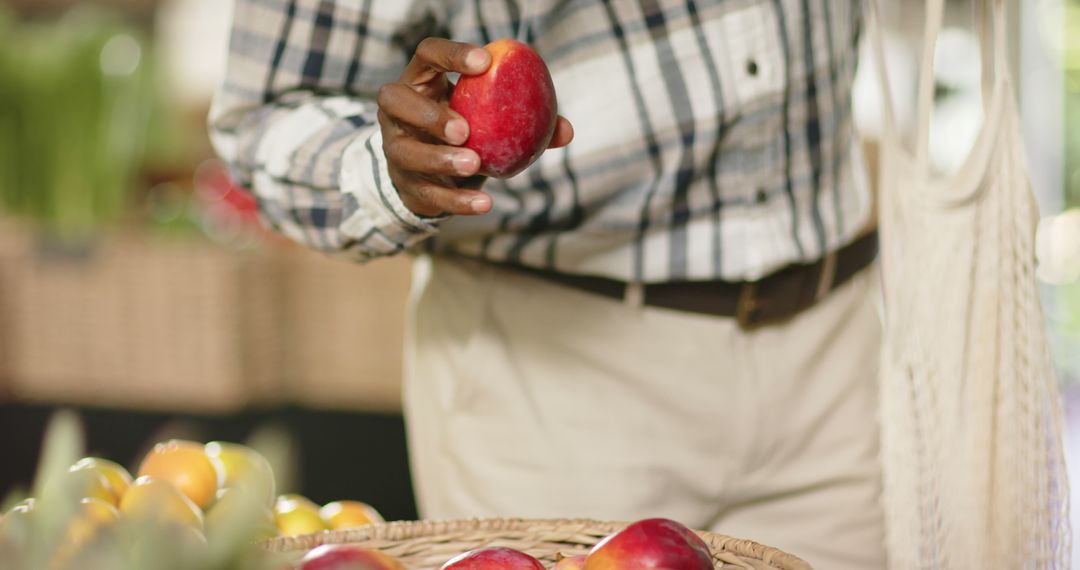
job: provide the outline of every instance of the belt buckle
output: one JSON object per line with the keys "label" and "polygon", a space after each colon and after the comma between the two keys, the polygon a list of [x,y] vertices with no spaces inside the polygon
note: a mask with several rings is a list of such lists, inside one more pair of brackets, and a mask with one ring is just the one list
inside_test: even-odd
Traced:
{"label": "belt buckle", "polygon": [[757,282],[746,282],[741,285],[737,302],[735,318],[740,327],[744,329],[748,329],[755,324],[754,317],[757,311],[760,307],[760,303],[757,295],[758,291]]}

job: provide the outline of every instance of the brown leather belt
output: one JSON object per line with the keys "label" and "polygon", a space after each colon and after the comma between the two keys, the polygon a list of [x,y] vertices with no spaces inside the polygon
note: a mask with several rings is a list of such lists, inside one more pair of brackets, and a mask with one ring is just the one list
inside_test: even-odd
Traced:
{"label": "brown leather belt", "polygon": [[[878,252],[877,232],[871,232],[814,263],[790,265],[757,281],[739,282],[715,281],[684,281],[641,285],[643,305],[688,312],[735,318],[742,328],[748,329],[785,320],[808,308],[874,262]],[[613,299],[626,299],[629,285],[625,282],[599,277],[566,274],[514,265],[513,269],[563,285]]]}

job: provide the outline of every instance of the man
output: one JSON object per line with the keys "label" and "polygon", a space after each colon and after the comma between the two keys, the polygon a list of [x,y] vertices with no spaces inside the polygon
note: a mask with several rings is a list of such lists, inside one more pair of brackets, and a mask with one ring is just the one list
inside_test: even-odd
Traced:
{"label": "man", "polygon": [[[851,120],[850,97],[862,11],[860,0],[337,0],[237,0],[228,77],[212,109],[213,140],[239,181],[256,192],[267,223],[305,245],[360,261],[403,252],[420,253],[406,344],[405,408],[418,502],[424,518],[488,516],[581,517],[621,520],[658,516],[787,549],[821,568],[862,570],[884,566],[875,385],[879,327],[871,302],[875,239],[864,231],[871,217],[869,193]],[[461,147],[470,126],[446,105],[453,74],[483,74],[491,58],[475,46],[515,34],[523,17],[529,23],[527,40],[550,66],[562,115],[551,148],[524,173],[510,180],[479,180],[477,154]]]}

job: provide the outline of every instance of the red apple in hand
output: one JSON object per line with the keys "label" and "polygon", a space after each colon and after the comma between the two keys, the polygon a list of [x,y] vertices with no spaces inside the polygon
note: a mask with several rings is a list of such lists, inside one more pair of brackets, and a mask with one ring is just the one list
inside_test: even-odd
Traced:
{"label": "red apple in hand", "polygon": [[464,146],[477,152],[481,161],[480,174],[497,178],[508,178],[518,174],[538,158],[549,145],[555,130],[557,118],[557,103],[553,83],[546,65],[539,55],[527,45],[510,39],[501,39],[484,46],[491,56],[491,65],[484,74],[473,76],[462,76],[455,86],[449,102],[450,107],[463,116],[469,124],[470,134]]}
{"label": "red apple in hand", "polygon": [[440,570],[545,570],[543,565],[536,559],[522,552],[513,549],[502,547],[492,547],[467,552],[450,560],[443,565]]}
{"label": "red apple in hand", "polygon": [[586,559],[584,570],[715,570],[709,548],[701,538],[683,525],[671,520],[655,518],[638,521],[604,539],[591,550]]}
{"label": "red apple in hand", "polygon": [[300,570],[406,570],[404,566],[397,560],[383,553],[355,546],[345,545],[324,545],[311,550],[301,561]]}

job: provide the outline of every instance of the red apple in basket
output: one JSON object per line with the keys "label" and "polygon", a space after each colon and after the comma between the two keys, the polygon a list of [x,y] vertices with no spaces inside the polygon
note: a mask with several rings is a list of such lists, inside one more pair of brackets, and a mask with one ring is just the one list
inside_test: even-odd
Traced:
{"label": "red apple in basket", "polygon": [[585,567],[586,555],[578,555],[576,556],[561,558],[551,570],[584,570]]}
{"label": "red apple in basket", "polygon": [[699,536],[681,524],[667,519],[655,518],[638,521],[605,538],[592,549],[586,559],[584,570],[715,570],[709,548]]}
{"label": "red apple in basket", "polygon": [[311,550],[300,562],[299,570],[406,570],[402,563],[390,556],[376,551],[350,545],[324,545]]}
{"label": "red apple in basket", "polygon": [[544,566],[536,559],[529,555],[513,549],[502,547],[492,547],[469,551],[450,560],[442,566],[440,570],[545,570]]}
{"label": "red apple in basket", "polygon": [[553,83],[546,65],[540,56],[528,45],[509,39],[501,39],[484,46],[491,56],[491,65],[485,73],[473,76],[462,76],[455,86],[449,102],[450,107],[463,116],[469,124],[470,134],[464,146],[477,152],[481,161],[480,174],[497,178],[508,178],[518,174],[538,158],[548,146],[554,134],[557,118],[557,103]]}

